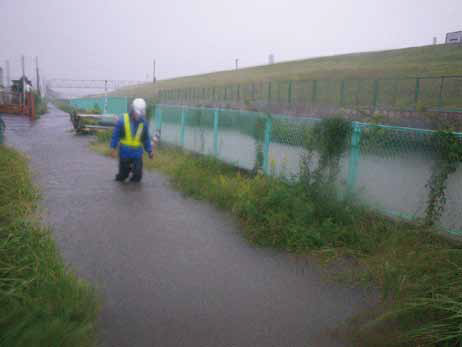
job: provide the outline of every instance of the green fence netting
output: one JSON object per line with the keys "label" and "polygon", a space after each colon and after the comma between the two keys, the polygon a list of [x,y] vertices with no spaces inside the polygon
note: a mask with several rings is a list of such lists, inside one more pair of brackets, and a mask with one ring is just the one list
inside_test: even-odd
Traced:
{"label": "green fence netting", "polygon": [[256,102],[260,104],[272,105],[276,104],[285,107],[298,107],[302,106],[359,108],[406,111],[433,111],[462,112],[462,76],[440,76],[436,77],[427,77],[376,79],[318,80],[265,81],[232,85],[191,87],[186,89],[161,90],[159,94],[162,103],[180,103],[191,104],[245,102]]}
{"label": "green fence netting", "polygon": [[[238,167],[250,170],[260,169],[267,174],[289,177],[295,177],[299,174],[301,158],[306,152],[303,145],[304,135],[320,122],[321,119],[268,114],[246,111],[166,105],[157,105],[152,120],[152,132],[160,131],[162,142],[182,147],[188,150],[206,155],[211,155]],[[368,205],[392,215],[413,219],[424,217],[429,194],[428,182],[440,158],[441,145],[435,137],[435,132],[430,130],[385,126],[353,122],[348,149],[340,161],[339,185],[345,191],[351,191]],[[448,182],[446,207],[441,219],[441,224],[447,231],[462,232],[462,170],[459,166],[450,176]]]}
{"label": "green fence netting", "polygon": [[[84,110],[94,110],[96,109],[103,112],[105,103],[105,97],[101,97],[99,98],[79,98],[70,100],[70,105],[76,108]],[[106,114],[113,114],[122,115],[128,111],[128,99],[125,97],[107,97],[107,103]]]}

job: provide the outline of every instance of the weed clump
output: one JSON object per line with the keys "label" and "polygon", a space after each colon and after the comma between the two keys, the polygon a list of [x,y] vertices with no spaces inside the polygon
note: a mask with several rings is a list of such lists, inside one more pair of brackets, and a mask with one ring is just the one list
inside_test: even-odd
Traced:
{"label": "weed clump", "polygon": [[32,217],[38,196],[29,176],[26,159],[16,151],[0,145],[0,323],[0,346],[94,346],[96,316],[98,305],[94,291],[84,282],[79,279],[64,265],[49,231],[45,229]]}

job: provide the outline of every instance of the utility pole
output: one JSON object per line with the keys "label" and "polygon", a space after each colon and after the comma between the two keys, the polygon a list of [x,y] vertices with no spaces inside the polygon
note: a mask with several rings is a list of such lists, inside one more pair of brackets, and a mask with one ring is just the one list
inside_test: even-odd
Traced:
{"label": "utility pole", "polygon": [[239,59],[237,57],[235,60],[235,69],[238,70]]}
{"label": "utility pole", "polygon": [[37,91],[39,96],[41,95],[40,78],[39,68],[38,61],[38,56],[36,56],[36,77]]}
{"label": "utility pole", "polygon": [[109,81],[105,80],[105,94],[104,107],[103,114],[106,114],[108,101],[107,94],[107,86],[108,82]]}
{"label": "utility pole", "polygon": [[153,63],[153,83],[156,83],[156,61],[154,58]]}
{"label": "utility pole", "polygon": [[26,98],[25,89],[25,58],[23,54],[21,58],[22,74],[22,93],[23,105],[25,105],[25,96]]}
{"label": "utility pole", "polygon": [[10,87],[10,67],[9,60],[6,60],[6,88],[9,89]]}

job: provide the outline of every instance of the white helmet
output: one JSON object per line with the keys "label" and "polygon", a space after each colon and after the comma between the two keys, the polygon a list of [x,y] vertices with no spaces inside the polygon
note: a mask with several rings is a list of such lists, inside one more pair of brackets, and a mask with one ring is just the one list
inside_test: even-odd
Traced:
{"label": "white helmet", "polygon": [[140,98],[137,98],[133,100],[132,105],[132,111],[138,116],[144,116],[146,112],[146,103],[144,99]]}

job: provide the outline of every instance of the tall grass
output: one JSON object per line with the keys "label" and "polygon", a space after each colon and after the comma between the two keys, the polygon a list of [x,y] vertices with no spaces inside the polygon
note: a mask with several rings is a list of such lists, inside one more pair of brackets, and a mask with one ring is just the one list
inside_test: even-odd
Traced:
{"label": "tall grass", "polygon": [[[255,245],[280,249],[301,254],[347,255],[361,265],[352,269],[351,277],[360,282],[373,284],[381,288],[384,307],[355,334],[353,346],[457,346],[462,344],[462,250],[459,244],[455,244],[440,236],[431,228],[387,218],[356,204],[351,200],[336,200],[336,194],[327,193],[323,195],[323,189],[310,190],[301,182],[283,180],[258,174],[254,175],[227,165],[213,158],[200,156],[172,148],[164,148],[157,152],[153,161],[145,160],[145,167],[149,169],[159,169],[168,175],[176,188],[194,198],[207,200],[231,212],[240,219],[246,239]],[[92,147],[100,153],[109,154],[108,145],[95,143]]]}
{"label": "tall grass", "polygon": [[0,145],[0,346],[73,346],[93,346],[95,339],[95,326],[98,304],[94,291],[90,286],[75,276],[63,263],[49,230],[41,226],[33,216],[38,195],[31,181],[26,159],[16,151]]}
{"label": "tall grass", "polygon": [[48,107],[47,102],[48,102],[46,98],[42,96],[35,92],[34,93],[35,111],[38,116],[42,115],[48,112]]}

